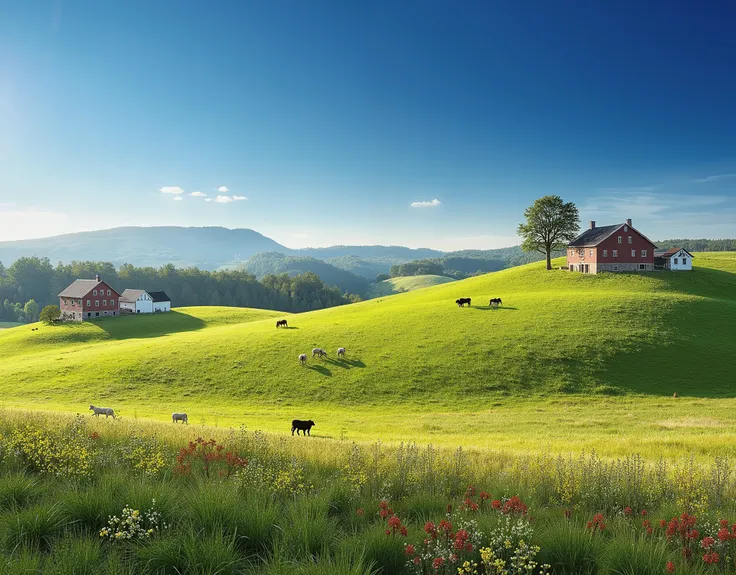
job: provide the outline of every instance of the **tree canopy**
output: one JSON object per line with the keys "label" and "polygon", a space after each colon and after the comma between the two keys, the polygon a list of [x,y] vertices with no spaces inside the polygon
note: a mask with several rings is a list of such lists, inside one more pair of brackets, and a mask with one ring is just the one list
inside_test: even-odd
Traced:
{"label": "tree canopy", "polygon": [[517,233],[523,238],[522,249],[528,252],[536,251],[545,254],[547,269],[551,269],[551,253],[556,250],[564,249],[578,234],[580,227],[579,212],[574,203],[570,202],[565,203],[559,195],[548,195],[537,199],[524,213],[527,222],[518,225]]}

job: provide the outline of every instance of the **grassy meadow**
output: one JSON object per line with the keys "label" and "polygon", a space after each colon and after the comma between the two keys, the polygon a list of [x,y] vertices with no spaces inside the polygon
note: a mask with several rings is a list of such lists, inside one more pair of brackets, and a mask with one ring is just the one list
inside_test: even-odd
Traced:
{"label": "grassy meadow", "polygon": [[[169,314],[105,319],[78,325],[17,327],[0,333],[0,390],[4,406],[84,413],[90,403],[114,407],[124,419],[148,418],[166,421],[172,411],[187,411],[191,421],[208,426],[240,426],[288,434],[292,418],[315,419],[315,433],[323,437],[457,445],[532,453],[541,449],[559,453],[591,449],[611,456],[640,452],[646,455],[729,454],[733,449],[735,413],[733,354],[736,337],[736,253],[696,254],[694,272],[585,276],[535,264],[352,305],[289,316],[289,329],[276,329],[274,320],[288,315],[260,310],[217,308],[182,308]],[[311,359],[301,367],[296,356],[321,346],[331,354],[325,360]],[[460,309],[453,302],[458,297],[473,297],[473,307]],[[503,297],[504,307],[492,310],[485,305],[490,297]],[[344,361],[334,357],[339,345],[348,348]]]}
{"label": "grassy meadow", "polygon": [[372,298],[383,297],[396,294],[435,286],[455,281],[450,277],[435,275],[419,275],[417,276],[412,276],[391,278],[371,285],[371,291],[370,295]]}
{"label": "grassy meadow", "polygon": [[21,324],[17,322],[12,322],[0,321],[0,329],[6,329],[19,326],[23,324]]}

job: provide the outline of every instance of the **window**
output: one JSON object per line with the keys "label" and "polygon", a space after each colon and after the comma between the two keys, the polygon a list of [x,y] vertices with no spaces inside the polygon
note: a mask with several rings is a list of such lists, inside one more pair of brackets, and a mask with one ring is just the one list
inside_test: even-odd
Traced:
{"label": "window", "polygon": [[114,312],[113,310],[112,315],[115,316],[116,314],[115,310]]}
{"label": "window", "polygon": [[628,227],[626,224],[624,227],[624,232],[627,232],[628,231]]}
{"label": "window", "polygon": [[686,265],[687,264],[687,260],[686,258],[682,258],[682,265]]}
{"label": "window", "polygon": [[107,300],[103,300],[102,303],[103,307],[107,306]]}
{"label": "window", "polygon": [[98,293],[96,289],[94,290],[93,291],[93,295],[96,296],[97,296]]}
{"label": "window", "polygon": [[639,267],[640,270],[646,270],[646,265],[644,264],[640,264]]}
{"label": "window", "polygon": [[618,236],[618,240],[617,238],[618,244],[622,244],[622,236]]}
{"label": "window", "polygon": [[677,265],[678,263],[678,258],[674,258],[674,264]]}
{"label": "window", "polygon": [[603,257],[608,257],[608,250],[604,249],[603,252]]}
{"label": "window", "polygon": [[111,291],[109,290],[107,290],[107,296],[110,296],[111,295]]}
{"label": "window", "polygon": [[634,258],[636,257],[636,250],[633,250],[632,248],[631,253],[631,257]]}
{"label": "window", "polygon": [[641,257],[643,258],[647,257],[647,250],[641,250]]}
{"label": "window", "polygon": [[613,266],[613,271],[618,271],[618,266],[616,265]]}
{"label": "window", "polygon": [[99,317],[99,312],[95,312],[95,317]]}
{"label": "window", "polygon": [[612,250],[612,257],[618,257],[618,250]]}
{"label": "window", "polygon": [[100,300],[99,302],[99,300],[95,300],[95,307],[99,307]]}
{"label": "window", "polygon": [[632,236],[628,236],[628,244],[632,244]]}
{"label": "window", "polygon": [[91,307],[91,300],[87,300],[87,306],[90,307]]}
{"label": "window", "polygon": [[593,257],[593,249],[590,249],[589,252],[590,257]]}

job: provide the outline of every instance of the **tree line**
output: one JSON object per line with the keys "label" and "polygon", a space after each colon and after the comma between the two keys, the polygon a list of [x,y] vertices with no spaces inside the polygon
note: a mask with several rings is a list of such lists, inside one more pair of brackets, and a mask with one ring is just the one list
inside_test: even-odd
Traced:
{"label": "tree line", "polygon": [[240,270],[210,272],[191,267],[180,269],[171,264],[158,267],[137,267],[125,263],[118,269],[109,262],[75,262],[53,266],[48,258],[22,257],[6,268],[0,263],[0,321],[12,321],[29,322],[38,320],[39,312],[45,305],[58,304],[58,294],[76,279],[92,279],[97,274],[120,294],[126,289],[144,289],[148,291],[165,291],[171,299],[173,307],[207,305],[260,308],[289,312],[302,312],[341,305],[360,300],[358,296],[344,294],[337,288],[326,285],[317,275],[311,272],[290,276],[286,273],[265,276],[259,280],[253,274]]}

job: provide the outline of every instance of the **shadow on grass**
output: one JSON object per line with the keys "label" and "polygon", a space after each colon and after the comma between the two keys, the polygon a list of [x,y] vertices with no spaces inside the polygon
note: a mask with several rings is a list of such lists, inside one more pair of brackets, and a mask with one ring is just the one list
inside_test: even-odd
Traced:
{"label": "shadow on grass", "polygon": [[199,330],[205,327],[206,323],[199,318],[183,313],[174,311],[163,313],[128,315],[115,317],[91,318],[90,323],[105,331],[111,338],[121,340],[135,338],[151,338],[173,333]]}
{"label": "shadow on grass", "polygon": [[359,360],[341,359],[334,360],[334,359],[327,360],[333,365],[340,367],[344,369],[357,368],[365,368],[366,366],[363,362]]}
{"label": "shadow on grass", "polygon": [[472,309],[483,311],[497,311],[510,310],[515,311],[519,309],[519,308],[507,306],[498,307],[482,306],[471,306]]}
{"label": "shadow on grass", "polygon": [[306,368],[317,372],[328,377],[330,377],[332,374],[331,370],[324,366],[320,365],[307,365]]}

